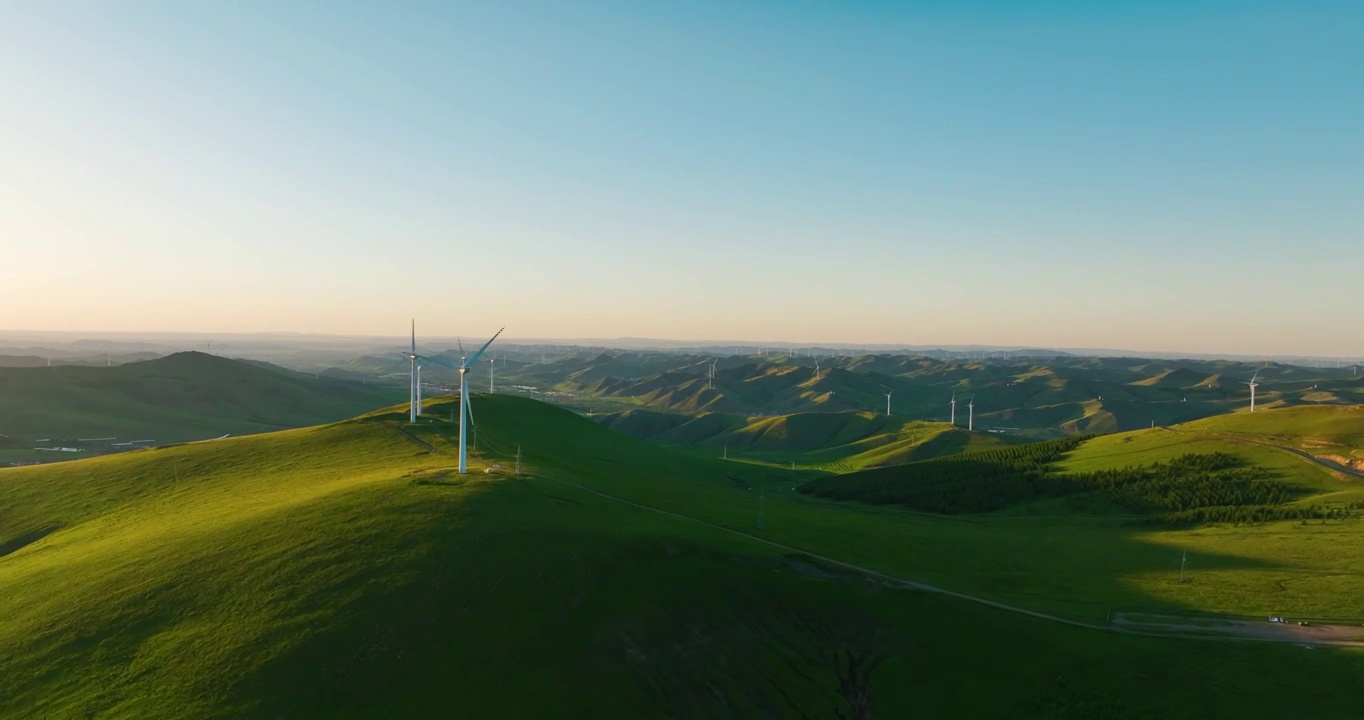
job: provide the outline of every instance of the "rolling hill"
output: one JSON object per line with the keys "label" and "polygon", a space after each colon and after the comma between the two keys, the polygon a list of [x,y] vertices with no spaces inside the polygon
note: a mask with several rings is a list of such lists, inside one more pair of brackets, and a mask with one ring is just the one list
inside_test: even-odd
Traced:
{"label": "rolling hill", "polygon": [[403,395],[401,390],[311,376],[260,363],[237,361],[193,351],[146,361],[108,367],[69,366],[0,368],[0,433],[8,436],[12,444],[27,449],[36,445],[77,447],[90,452],[104,452],[130,441],[153,441],[158,444],[299,427],[343,419],[393,402]]}
{"label": "rolling hill", "polygon": [[946,424],[907,420],[866,412],[816,412],[757,417],[720,413],[685,414],[634,409],[593,417],[600,424],[633,437],[671,446],[706,448],[730,458],[778,462],[793,462],[800,466],[842,471],[879,465],[886,465],[1023,441],[1012,436],[969,431]]}
{"label": "rolling hill", "polygon": [[[909,355],[782,357],[772,355],[716,356],[639,351],[576,352],[553,357],[511,353],[499,358],[498,380],[507,388],[593,412],[615,412],[632,408],[691,413],[713,412],[734,415],[787,415],[815,412],[883,412],[889,391],[895,417],[932,422],[948,421],[950,399],[958,397],[959,422],[964,420],[964,401],[975,399],[976,427],[1044,438],[1073,433],[1104,433],[1175,424],[1246,409],[1248,397],[1243,382],[1259,373],[1261,407],[1332,404],[1339,405],[1364,403],[1364,381],[1349,368],[1311,368],[1271,363],[1064,356],[1050,357],[1006,357],[983,360],[945,360]],[[350,377],[384,377],[400,370],[395,359],[362,358],[333,372]],[[435,370],[430,378],[445,383],[454,379],[447,371]],[[713,383],[706,380],[712,363],[717,371]],[[475,368],[478,387],[487,368]]]}
{"label": "rolling hill", "polygon": [[[1246,586],[1315,579],[1316,602],[1358,612],[1359,599],[1344,582],[1328,598],[1325,568],[1359,557],[1338,530],[1328,540],[1340,549],[1330,558],[1293,555],[1318,536],[1313,529],[1229,551],[1194,532],[1147,531],[1085,518],[1045,522],[1005,517],[968,521],[813,501],[785,489],[803,473],[692,456],[623,436],[559,409],[518,397],[478,396],[479,448],[470,476],[453,474],[452,431],[439,406],[415,427],[398,412],[378,412],[342,423],[0,472],[0,671],[6,679],[0,715],[18,717],[260,717],[329,716],[623,717],[847,715],[989,717],[1353,717],[1364,655],[1348,649],[1141,635],[1101,622],[1112,608],[1259,612],[1263,603]],[[1041,612],[1032,616],[903,583],[898,576]],[[1187,544],[1196,582],[1170,586],[1168,563]],[[509,475],[519,448],[527,473]]]}

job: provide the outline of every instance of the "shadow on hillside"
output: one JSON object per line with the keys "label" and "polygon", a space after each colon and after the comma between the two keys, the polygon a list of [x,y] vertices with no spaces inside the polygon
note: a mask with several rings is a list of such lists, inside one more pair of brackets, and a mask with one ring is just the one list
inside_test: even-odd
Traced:
{"label": "shadow on hillside", "polygon": [[40,540],[63,527],[59,524],[52,524],[16,536],[0,544],[0,557],[4,557]]}
{"label": "shadow on hillside", "polygon": [[[925,593],[815,557],[832,551],[813,546],[803,555],[541,481],[507,478],[459,488],[445,482],[414,485],[381,501],[357,497],[354,513],[389,513],[400,519],[338,539],[348,554],[345,580],[303,590],[330,619],[235,690],[251,716],[560,716],[565,717],[790,716],[788,702],[827,716],[840,706],[839,678],[820,656],[827,649],[859,648],[878,657],[869,675],[878,710],[893,718],[919,711],[945,717],[975,705],[971,678],[992,677],[994,695],[979,713],[1047,717],[1104,698],[1126,709],[1113,717],[1146,717],[1162,706],[1144,698],[1195,692],[1214,680],[1221,693],[1266,696],[1263,679],[1293,648],[1236,649],[1238,659],[1223,659],[1218,644],[1131,637],[1062,625],[932,593]],[[931,540],[910,522],[892,521],[923,561],[906,575],[991,598],[1060,613],[1066,597],[1082,597],[1090,609],[1105,598],[1125,598],[1123,610],[1180,610],[1178,603],[1134,592],[1117,574],[1165,572],[1177,583],[1179,551],[1145,542],[1123,527],[1047,528],[1009,533],[996,526]],[[1362,670],[1360,660],[1322,651],[1304,658],[1322,679],[1295,676],[1295,686],[1273,690],[1299,700],[1334,691],[1324,679]],[[849,545],[835,559],[859,563],[856,538],[876,523],[866,514],[827,504],[821,524],[844,528]],[[1194,589],[1211,571],[1272,566],[1235,556],[1190,553]],[[1137,691],[1115,680],[1137,671],[1164,678],[1172,666],[1185,674],[1170,685]],[[796,521],[770,505],[769,528]],[[1227,662],[1248,664],[1243,675],[1225,676]]]}

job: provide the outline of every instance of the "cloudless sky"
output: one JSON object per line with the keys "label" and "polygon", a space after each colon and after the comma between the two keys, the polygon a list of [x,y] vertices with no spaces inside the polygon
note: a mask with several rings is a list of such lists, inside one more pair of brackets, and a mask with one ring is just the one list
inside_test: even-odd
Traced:
{"label": "cloudless sky", "polygon": [[1364,4],[1341,2],[821,2],[789,1],[416,3],[272,2],[0,2],[0,330],[292,331],[400,335],[413,315],[430,335],[484,335],[505,324],[511,337],[639,337],[845,343],[980,344],[1345,356],[1364,352]]}

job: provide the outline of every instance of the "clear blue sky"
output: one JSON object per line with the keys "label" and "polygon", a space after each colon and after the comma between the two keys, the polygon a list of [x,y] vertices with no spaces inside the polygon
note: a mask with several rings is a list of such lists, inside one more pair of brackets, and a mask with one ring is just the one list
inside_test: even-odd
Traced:
{"label": "clear blue sky", "polygon": [[482,335],[507,324],[509,336],[1011,344],[1277,354],[1364,355],[1364,4],[1297,2],[576,2],[557,3],[7,2],[0,13],[0,329],[262,331],[401,334],[412,315],[427,333]]}

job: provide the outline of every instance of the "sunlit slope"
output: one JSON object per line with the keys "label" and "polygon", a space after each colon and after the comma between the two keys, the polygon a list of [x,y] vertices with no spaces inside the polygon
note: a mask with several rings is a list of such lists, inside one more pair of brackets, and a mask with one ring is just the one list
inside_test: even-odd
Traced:
{"label": "sunlit slope", "polygon": [[635,409],[597,417],[599,424],[631,436],[667,445],[705,447],[735,459],[756,459],[797,463],[802,466],[847,469],[898,463],[968,450],[991,447],[1021,441],[1011,436],[972,432],[943,423],[916,421],[868,412],[808,413],[757,417],[720,413],[685,414]]}
{"label": "sunlit slope", "polygon": [[111,367],[0,368],[0,433],[27,440],[50,439],[54,441],[106,437],[133,440],[179,441],[291,428],[339,420],[399,401],[403,392],[353,382],[324,379],[269,366],[189,352],[143,362]]}
{"label": "sunlit slope", "polygon": [[[0,533],[7,554],[0,561],[0,641],[9,710],[20,716],[201,716],[210,714],[328,712],[430,713],[458,707],[475,716],[543,713],[526,690],[547,679],[571,684],[588,679],[558,665],[568,648],[544,636],[541,626],[578,605],[615,560],[630,565],[632,524],[651,519],[578,493],[535,488],[483,474],[454,478],[449,455],[429,452],[383,416],[357,422],[0,473]],[[416,431],[437,447],[448,448],[447,426]],[[632,455],[607,451],[627,469]],[[492,408],[481,422],[497,425]],[[569,447],[546,441],[541,450]]]}
{"label": "sunlit slope", "polygon": [[1364,405],[1346,406],[1304,406],[1268,409],[1263,411],[1238,413],[1189,423],[1183,428],[1190,431],[1225,433],[1249,439],[1291,446],[1318,455],[1333,455],[1364,459]]}
{"label": "sunlit slope", "polygon": [[1331,468],[1277,448],[1295,449],[1328,460],[1353,463],[1364,457],[1364,406],[1309,406],[1262,409],[1254,413],[1245,412],[1219,416],[1150,431],[1139,431],[1098,438],[1087,443],[1069,457],[1063,467],[1078,470],[1101,469],[1166,459],[1185,452],[1222,451],[1239,455],[1256,464],[1272,468],[1311,487],[1338,490],[1342,488],[1340,477],[1334,477]]}
{"label": "sunlit slope", "polygon": [[[616,434],[564,411],[517,398],[475,397],[481,455],[464,478],[450,472],[452,430],[438,406],[420,427],[405,428],[398,414],[378,414],[353,422],[0,473],[0,677],[0,717],[268,717],[329,716],[586,717],[791,716],[783,695],[813,716],[836,716],[837,676],[813,659],[828,641],[871,627],[890,640],[891,658],[872,677],[877,717],[1225,717],[1276,716],[1351,717],[1357,708],[1351,685],[1364,666],[1358,653],[1119,636],[1047,622],[953,599],[887,587],[733,533],[613,501],[561,480],[887,571],[996,586],[994,592],[1023,598],[1087,580],[1095,594],[1133,592],[1108,579],[1154,559],[1100,528],[1047,527],[1043,534],[882,512],[865,513],[780,495],[788,473],[681,454]],[[509,466],[519,446],[531,478],[482,473],[488,463]],[[1021,578],[1029,557],[1052,562],[1045,578]],[[755,524],[758,491],[767,490],[766,516]]]}

